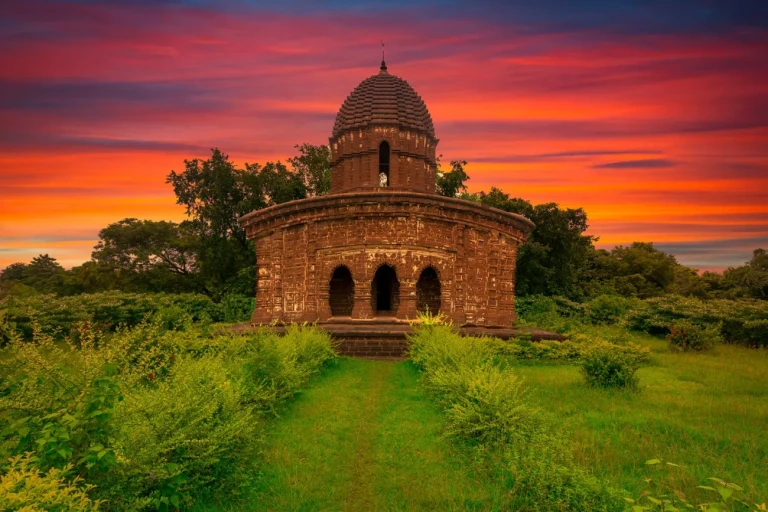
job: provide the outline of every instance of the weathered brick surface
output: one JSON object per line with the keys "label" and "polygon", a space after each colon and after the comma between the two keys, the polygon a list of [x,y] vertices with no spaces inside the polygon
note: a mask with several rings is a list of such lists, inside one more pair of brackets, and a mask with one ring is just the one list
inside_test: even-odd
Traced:
{"label": "weathered brick surface", "polygon": [[466,201],[428,194],[391,190],[334,194],[292,202],[254,212],[241,221],[256,246],[258,283],[253,321],[257,323],[317,321],[331,320],[331,289],[334,274],[341,267],[347,268],[353,280],[354,302],[350,316],[354,319],[371,319],[382,315],[374,310],[374,275],[383,264],[395,269],[398,288],[396,308],[391,314],[397,318],[415,318],[417,310],[417,283],[426,269],[437,275],[440,287],[440,311],[460,325],[509,326],[514,320],[514,274],[518,243],[522,243],[533,225],[525,218]]}
{"label": "weathered brick surface", "polygon": [[[363,81],[345,101],[337,117],[330,140],[332,156],[332,190],[330,195],[286,203],[248,214],[240,220],[249,238],[254,241],[257,258],[257,292],[253,323],[292,322],[338,322],[340,318],[361,324],[388,318],[393,321],[416,318],[417,311],[438,310],[459,326],[511,326],[515,319],[514,304],[516,254],[519,244],[524,242],[533,225],[527,218],[467,201],[439,196],[435,193],[436,139],[431,118],[424,102],[404,80],[389,74],[382,62],[381,72]],[[345,339],[346,350],[364,355],[385,355],[391,352],[403,353],[402,339],[385,341],[370,335]]]}

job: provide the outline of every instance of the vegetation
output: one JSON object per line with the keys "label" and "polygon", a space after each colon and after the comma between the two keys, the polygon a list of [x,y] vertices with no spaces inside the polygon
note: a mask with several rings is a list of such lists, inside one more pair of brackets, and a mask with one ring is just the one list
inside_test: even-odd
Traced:
{"label": "vegetation", "polygon": [[330,148],[303,144],[288,162],[236,165],[216,148],[209,159],[193,159],[166,178],[189,217],[180,223],[127,218],[103,228],[89,262],[66,271],[48,254],[9,266],[0,273],[0,506],[5,510],[329,509],[627,510],[766,510],[757,497],[768,495],[768,446],[760,434],[768,420],[768,361],[762,348],[768,347],[768,253],[758,248],[749,262],[719,274],[689,269],[648,242],[597,250],[583,209],[564,209],[553,203],[535,205],[497,190],[468,194],[466,160],[452,160],[448,172],[437,169],[436,191],[527,216],[538,225],[518,254],[517,307],[520,323],[567,334],[563,342],[461,337],[434,317],[425,317],[412,340],[412,363],[340,361],[292,405],[285,405],[335,358],[328,335],[312,327],[290,327],[284,337],[265,331],[238,334],[212,324],[247,321],[253,309],[255,253],[237,219],[248,212],[291,200],[325,194],[330,191]]}
{"label": "vegetation", "polygon": [[[139,293],[203,293],[218,302],[224,295],[255,295],[255,253],[237,219],[249,212],[288,201],[325,194],[330,191],[330,147],[305,144],[295,146],[299,154],[287,160],[290,169],[280,162],[254,163],[239,167],[218,149],[213,149],[210,158],[186,160],[183,171],[171,171],[166,180],[173,188],[178,204],[184,206],[189,219],[180,223],[126,218],[102,229],[90,261],[66,271],[48,254],[38,256],[29,263],[12,263],[0,275],[0,296],[27,296],[39,293],[63,296],[116,290]],[[673,294],[704,299],[768,298],[768,255],[764,249],[755,249],[752,259],[743,266],[727,269],[723,274],[697,271],[679,264],[674,256],[660,251],[650,243],[638,242],[608,250],[595,249],[596,236],[585,235],[589,221],[583,208],[561,208],[555,203],[533,205],[524,199],[511,197],[494,186],[489,192],[467,193],[467,161],[453,159],[447,172],[438,167],[435,187],[439,194],[473,201],[528,217],[538,226],[518,252],[516,293],[521,296],[533,295],[562,296],[572,300],[586,300],[602,295],[647,298]]]}
{"label": "vegetation", "polygon": [[101,510],[174,510],[188,507],[202,498],[237,495],[248,474],[241,471],[253,461],[264,418],[273,415],[277,404],[292,396],[334,356],[328,335],[314,328],[291,328],[284,337],[262,331],[248,334],[210,333],[197,329],[168,330],[157,320],[111,334],[82,325],[62,343],[36,329],[30,342],[14,334],[0,356],[0,460],[9,461],[0,466],[3,476],[3,497],[12,507],[28,504],[41,507],[49,505],[88,511],[100,504]]}

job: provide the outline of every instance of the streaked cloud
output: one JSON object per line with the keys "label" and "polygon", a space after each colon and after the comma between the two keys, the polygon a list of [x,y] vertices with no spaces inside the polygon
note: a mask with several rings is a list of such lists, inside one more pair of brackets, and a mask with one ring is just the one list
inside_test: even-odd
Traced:
{"label": "streaked cloud", "polygon": [[565,0],[544,0],[536,3],[462,2],[310,2],[303,0],[268,2],[27,0],[8,4],[0,15],[0,266],[47,252],[72,265],[88,258],[99,229],[124,217],[180,220],[184,216],[164,178],[171,169],[181,170],[185,158],[206,157],[211,147],[220,147],[239,163],[283,159],[292,155],[295,143],[326,143],[337,109],[356,84],[377,71],[381,38],[385,38],[389,71],[408,80],[425,100],[433,116],[444,162],[457,158],[468,159],[471,191],[497,186],[515,196],[587,209],[592,232],[606,245],[651,240],[677,254],[682,262],[712,268],[742,263],[765,240],[768,205],[768,13],[764,5],[753,2],[622,2],[591,0],[575,11]]}

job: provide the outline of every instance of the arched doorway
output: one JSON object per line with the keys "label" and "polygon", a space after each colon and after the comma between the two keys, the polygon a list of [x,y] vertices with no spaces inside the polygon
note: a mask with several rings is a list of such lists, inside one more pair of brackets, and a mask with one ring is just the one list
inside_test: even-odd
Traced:
{"label": "arched doorway", "polygon": [[354,282],[349,268],[345,266],[340,266],[334,270],[329,285],[329,303],[332,316],[351,316],[354,303]]}
{"label": "arched doorway", "polygon": [[429,266],[422,271],[416,285],[416,295],[417,311],[424,313],[428,311],[433,314],[439,313],[441,304],[441,286],[439,278],[436,271],[433,267]]}
{"label": "arched doorway", "polygon": [[380,144],[379,151],[379,185],[382,187],[386,187],[390,186],[390,147],[388,142],[384,141]]}
{"label": "arched doorway", "polygon": [[374,313],[378,315],[394,315],[399,304],[399,282],[395,270],[392,266],[386,264],[379,267],[374,276],[371,286],[372,305]]}

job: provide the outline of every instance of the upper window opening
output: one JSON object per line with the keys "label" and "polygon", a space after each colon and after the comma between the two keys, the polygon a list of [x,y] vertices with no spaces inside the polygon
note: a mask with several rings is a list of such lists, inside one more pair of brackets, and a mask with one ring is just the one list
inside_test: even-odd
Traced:
{"label": "upper window opening", "polygon": [[385,187],[390,186],[390,176],[389,172],[390,168],[390,147],[388,142],[384,141],[380,144],[379,151],[379,178],[381,187]]}

